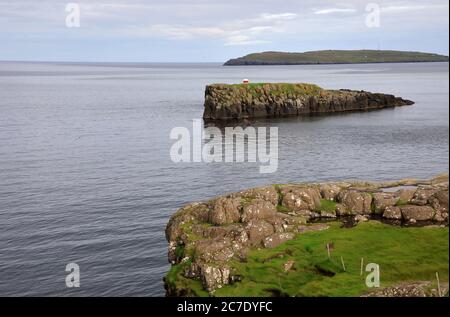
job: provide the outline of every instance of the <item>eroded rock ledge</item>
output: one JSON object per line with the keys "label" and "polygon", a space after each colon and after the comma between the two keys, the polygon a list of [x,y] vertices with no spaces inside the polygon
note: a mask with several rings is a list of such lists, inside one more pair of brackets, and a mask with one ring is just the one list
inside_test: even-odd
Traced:
{"label": "eroded rock ledge", "polygon": [[387,94],[373,93],[363,91],[341,90],[326,90],[312,84],[300,84],[273,83],[269,84],[243,84],[237,85],[215,84],[206,87],[203,119],[210,120],[225,120],[272,117],[295,116],[330,113],[353,111],[364,111],[408,105],[412,105],[414,102]]}
{"label": "eroded rock ledge", "polygon": [[[357,221],[364,221],[372,217],[396,220],[405,223],[417,223],[424,222],[448,225],[448,175],[442,175],[430,180],[407,179],[398,181],[377,183],[356,181],[327,183],[276,185],[251,189],[218,197],[209,201],[193,203],[182,208],[171,217],[166,229],[166,237],[169,243],[168,257],[171,264],[175,265],[183,263],[183,277],[201,280],[204,289],[211,292],[238,279],[227,264],[233,259],[245,260],[249,251],[258,248],[273,248],[306,232],[314,230],[325,230],[329,227],[324,223],[311,223],[319,219],[330,219],[344,217],[351,217]],[[183,295],[183,291],[173,286],[166,282],[167,295]]]}

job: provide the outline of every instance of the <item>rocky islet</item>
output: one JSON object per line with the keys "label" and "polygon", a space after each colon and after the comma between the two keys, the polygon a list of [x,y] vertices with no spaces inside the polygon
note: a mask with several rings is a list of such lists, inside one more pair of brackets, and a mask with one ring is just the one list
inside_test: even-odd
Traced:
{"label": "rocky islet", "polygon": [[313,84],[297,83],[263,83],[261,84],[239,84],[235,85],[221,84],[207,85],[205,92],[205,98],[203,119],[208,120],[227,120],[297,116],[337,113],[355,111],[365,111],[396,107],[415,104],[413,101],[403,99],[394,95],[351,90],[327,90]]}

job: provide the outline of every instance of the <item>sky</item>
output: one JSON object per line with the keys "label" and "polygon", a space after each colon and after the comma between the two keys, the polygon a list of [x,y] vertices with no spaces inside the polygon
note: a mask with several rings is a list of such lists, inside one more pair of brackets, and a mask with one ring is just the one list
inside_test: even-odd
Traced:
{"label": "sky", "polygon": [[[368,0],[283,0],[220,0],[94,0],[90,1],[38,0],[0,0],[0,60],[56,61],[121,62],[223,62],[229,59],[255,52],[272,51],[300,52],[327,49],[386,49],[430,52],[448,55],[449,48],[449,0]],[[79,27],[76,22],[76,13],[70,3],[79,8]]]}

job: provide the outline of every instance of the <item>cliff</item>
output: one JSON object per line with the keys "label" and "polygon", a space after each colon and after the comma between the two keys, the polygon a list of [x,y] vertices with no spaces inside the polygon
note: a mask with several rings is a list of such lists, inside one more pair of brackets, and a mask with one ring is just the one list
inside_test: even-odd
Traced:
{"label": "cliff", "polygon": [[[395,225],[428,225],[433,224],[448,225],[448,175],[443,175],[431,180],[407,180],[380,183],[366,182],[343,182],[308,184],[276,185],[251,189],[218,197],[209,201],[193,203],[182,208],[171,217],[166,229],[166,237],[169,243],[168,255],[172,268],[164,280],[168,295],[192,296],[214,294],[222,296],[262,296],[285,293],[289,295],[318,296],[327,295],[360,294],[365,288],[359,270],[361,256],[370,261],[390,261],[383,272],[384,276],[393,276],[391,281],[384,280],[384,286],[401,278],[414,280],[442,269],[440,275],[448,277],[448,228],[442,227],[405,229]],[[334,222],[329,223],[324,220],[347,221],[354,229],[341,228]],[[324,276],[332,276],[346,273],[337,280],[327,281]],[[319,291],[320,283],[333,283],[332,287]],[[341,269],[341,262],[346,259],[348,271]],[[390,220],[390,225],[369,219]],[[309,290],[309,282],[313,283],[315,291]],[[326,253],[327,244],[330,251],[327,259]],[[339,281],[343,283],[341,290],[335,290],[340,286]],[[284,288],[276,285],[286,283]]]}
{"label": "cliff", "polygon": [[352,111],[363,111],[407,105],[413,105],[412,101],[407,100],[387,94],[373,93],[362,91],[340,90],[326,90],[312,84],[266,83],[259,84],[239,84],[235,85],[219,84],[208,85],[205,92],[204,119],[219,120],[252,118],[294,116]]}
{"label": "cliff", "polygon": [[224,65],[229,66],[258,65],[298,65],[321,64],[345,64],[368,63],[390,63],[413,62],[448,62],[449,58],[443,55],[428,53],[403,51],[383,50],[323,50],[319,51],[313,51],[301,53],[281,52],[269,52],[255,53],[227,61]]}

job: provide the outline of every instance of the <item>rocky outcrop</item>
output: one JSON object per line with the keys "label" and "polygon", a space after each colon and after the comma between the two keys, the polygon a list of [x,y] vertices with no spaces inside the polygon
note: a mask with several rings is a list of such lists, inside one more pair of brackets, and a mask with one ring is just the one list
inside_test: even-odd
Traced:
{"label": "rocky outcrop", "polygon": [[[204,202],[193,203],[182,208],[172,216],[166,228],[166,237],[169,243],[168,255],[170,263],[181,267],[184,278],[200,280],[205,290],[212,293],[219,288],[238,279],[230,265],[231,260],[245,261],[249,250],[260,248],[274,248],[307,232],[328,229],[327,223],[316,223],[317,220],[344,217],[353,219],[355,223],[367,221],[374,217],[411,224],[420,222],[448,224],[448,175],[443,175],[431,180],[418,180],[408,179],[399,181],[379,183],[367,182],[341,182],[318,184],[277,185],[251,189],[223,196]],[[172,284],[166,286],[169,295],[183,293]]]}
{"label": "rocky outcrop", "polygon": [[407,284],[396,285],[389,287],[375,290],[368,293],[361,297],[440,297],[444,294],[448,294],[449,287],[448,283],[441,283],[440,290],[432,283],[427,281],[420,282],[416,282]]}
{"label": "rocky outcrop", "polygon": [[256,118],[294,116],[354,111],[364,111],[410,105],[414,103],[392,95],[362,91],[340,90],[326,90],[311,84],[281,84],[245,84],[237,85],[215,84],[206,87],[203,119],[209,120],[223,120]]}

